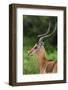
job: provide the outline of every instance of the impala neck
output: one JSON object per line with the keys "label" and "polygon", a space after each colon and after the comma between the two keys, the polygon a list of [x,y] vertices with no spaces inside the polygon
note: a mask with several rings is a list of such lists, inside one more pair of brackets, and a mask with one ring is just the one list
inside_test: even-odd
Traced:
{"label": "impala neck", "polygon": [[44,47],[43,49],[40,50],[37,54],[37,56],[39,64],[40,69],[40,73],[44,73],[44,68],[46,67],[47,59]]}

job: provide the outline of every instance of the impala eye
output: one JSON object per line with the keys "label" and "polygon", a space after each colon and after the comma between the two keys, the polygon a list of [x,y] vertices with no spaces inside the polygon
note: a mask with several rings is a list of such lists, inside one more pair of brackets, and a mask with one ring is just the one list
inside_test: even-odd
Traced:
{"label": "impala eye", "polygon": [[37,49],[37,46],[34,48]]}

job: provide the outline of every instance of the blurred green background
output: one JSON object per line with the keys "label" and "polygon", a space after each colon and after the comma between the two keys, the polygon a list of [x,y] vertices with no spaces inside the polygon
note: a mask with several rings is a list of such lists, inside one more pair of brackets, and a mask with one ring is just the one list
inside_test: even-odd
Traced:
{"label": "blurred green background", "polygon": [[[57,17],[51,16],[39,16],[27,15],[23,15],[23,36],[24,36],[23,40],[24,38],[23,43],[23,49],[24,47],[23,52],[24,52],[23,59],[24,59],[23,62],[23,74],[39,74],[38,60],[37,59],[35,55],[31,56],[28,55],[28,50],[32,48],[37,42],[39,38],[38,39],[37,35],[42,34],[43,34],[47,31],[49,24],[50,21],[51,23],[50,34],[52,32],[55,26],[55,23],[57,23]],[[44,46],[46,50],[47,56],[47,58],[51,60],[52,59],[53,60],[57,60],[57,29],[56,32],[51,37],[44,39]]]}

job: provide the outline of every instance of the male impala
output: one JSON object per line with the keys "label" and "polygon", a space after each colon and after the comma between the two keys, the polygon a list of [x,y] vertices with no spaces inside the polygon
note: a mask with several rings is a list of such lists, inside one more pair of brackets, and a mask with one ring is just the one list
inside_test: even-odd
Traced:
{"label": "male impala", "polygon": [[55,60],[48,60],[46,56],[46,51],[44,47],[44,44],[43,39],[47,37],[52,36],[56,30],[56,25],[55,23],[55,27],[53,31],[53,32],[48,35],[48,34],[50,30],[51,23],[49,23],[49,27],[46,33],[41,35],[38,35],[39,39],[39,41],[35,44],[33,48],[28,51],[28,54],[31,55],[36,54],[36,55],[38,59],[40,72],[41,74],[46,73],[56,73],[57,71],[57,61]]}

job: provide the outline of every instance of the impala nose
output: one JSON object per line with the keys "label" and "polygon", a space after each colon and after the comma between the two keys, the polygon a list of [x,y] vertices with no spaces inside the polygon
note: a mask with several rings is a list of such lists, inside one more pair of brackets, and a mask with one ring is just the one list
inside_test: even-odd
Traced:
{"label": "impala nose", "polygon": [[28,55],[32,56],[32,49],[28,51]]}

